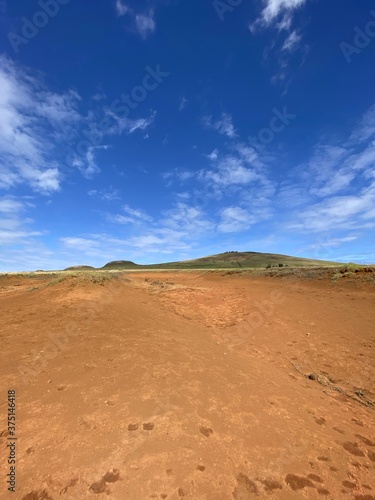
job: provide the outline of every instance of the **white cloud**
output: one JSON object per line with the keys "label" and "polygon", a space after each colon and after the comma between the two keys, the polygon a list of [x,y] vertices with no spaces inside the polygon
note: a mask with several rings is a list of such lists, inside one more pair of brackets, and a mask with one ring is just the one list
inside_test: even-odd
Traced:
{"label": "white cloud", "polygon": [[219,156],[219,152],[217,148],[215,148],[210,154],[206,155],[205,156],[211,161],[215,161],[217,160]]}
{"label": "white cloud", "polygon": [[145,39],[156,31],[156,24],[154,18],[154,12],[152,9],[146,12],[137,13],[126,5],[120,0],[116,0],[115,9],[116,7],[116,13],[119,18],[128,14],[132,18],[133,24],[133,30],[139,34],[143,39]]}
{"label": "white cloud", "polygon": [[119,17],[123,16],[128,13],[129,9],[121,0],[116,0],[116,4],[115,6],[118,18]]}
{"label": "white cloud", "polygon": [[136,219],[149,222],[153,220],[152,217],[147,214],[144,210],[140,209],[134,209],[132,208],[128,205],[124,205],[122,208],[125,213]]}
{"label": "white cloud", "polygon": [[74,157],[72,160],[72,166],[78,169],[85,177],[89,178],[101,171],[97,163],[96,155],[97,151],[109,149],[109,145],[103,145],[101,146],[88,146],[87,151],[79,156]]}
{"label": "white cloud", "polygon": [[156,25],[154,19],[154,15],[153,11],[148,12],[150,13],[144,14],[137,14],[135,17],[135,24],[138,32],[141,36],[144,40],[156,30]]}
{"label": "white cloud", "polygon": [[305,250],[311,250],[315,251],[320,250],[326,248],[328,249],[333,248],[340,246],[345,243],[349,243],[357,240],[358,236],[353,235],[351,236],[342,237],[334,238],[328,238],[324,241],[323,241],[309,245],[309,246],[305,247]]}
{"label": "white cloud", "polygon": [[284,51],[291,52],[295,50],[298,46],[301,40],[301,37],[296,30],[289,34],[282,47],[283,52]]}
{"label": "white cloud", "polygon": [[[289,60],[294,52],[299,48],[303,53],[300,59],[300,65],[303,64],[308,53],[308,46],[301,44],[302,37],[297,30],[291,31],[292,27],[293,17],[296,9],[301,8],[308,0],[263,0],[263,9],[257,20],[248,26],[250,30],[254,35],[260,28],[276,28],[279,33],[275,40],[273,40],[271,46],[264,51],[265,60],[274,56],[276,63],[279,68],[277,73],[271,78],[271,82],[284,85],[284,93],[286,93],[291,80],[288,76],[288,72]],[[289,32],[281,45],[277,42],[281,31]]]}
{"label": "white cloud", "polygon": [[364,115],[362,119],[351,136],[350,140],[355,143],[359,141],[363,142],[375,138],[375,105],[373,105]]}
{"label": "white cloud", "polygon": [[113,134],[121,134],[124,132],[127,134],[131,134],[139,130],[144,131],[154,122],[156,115],[156,111],[152,111],[150,116],[146,118],[133,119],[127,118],[129,117],[122,118],[117,115],[110,110],[106,110],[106,114],[114,119],[115,125],[111,127],[108,131],[108,133]]}
{"label": "white cloud", "polygon": [[237,206],[231,206],[221,210],[221,220],[218,226],[218,231],[225,233],[239,232],[247,229],[256,222],[256,218],[247,210]]}
{"label": "white cloud", "polygon": [[196,235],[204,233],[206,234],[214,229],[214,223],[206,216],[202,209],[193,205],[189,205],[184,202],[178,202],[174,208],[163,212],[164,218],[162,218],[160,222],[162,226],[176,230],[185,235],[191,237],[192,234]]}
{"label": "white cloud", "polygon": [[[45,232],[30,230],[29,227],[33,220],[22,215],[25,211],[33,206],[30,202],[21,198],[18,199],[13,196],[4,196],[0,198],[0,246],[17,245],[21,245],[28,241],[32,240],[36,236],[44,235]],[[3,257],[0,261],[4,261]]]}
{"label": "white cloud", "polygon": [[121,208],[126,215],[120,214],[114,214],[116,215],[108,214],[107,216],[108,220],[115,223],[120,224],[133,224],[138,225],[152,222],[153,218],[147,214],[144,210],[131,208],[129,205],[125,205]]}
{"label": "white cloud", "polygon": [[217,167],[214,169],[201,171],[200,176],[203,179],[223,187],[236,184],[240,185],[247,184],[260,180],[260,176],[256,169],[246,167],[242,159],[231,155],[227,155],[219,159],[217,163]]}
{"label": "white cloud", "polygon": [[88,253],[97,250],[100,246],[100,242],[90,239],[86,238],[74,237],[63,237],[59,239],[62,241],[63,245],[67,247],[67,248],[71,248],[78,251]]}
{"label": "white cloud", "polygon": [[263,161],[260,159],[259,154],[256,149],[244,143],[237,143],[234,145],[234,149],[239,155],[244,162],[252,166],[260,168],[264,166]]}
{"label": "white cloud", "polygon": [[138,263],[150,255],[155,253],[160,262],[160,255],[170,254],[176,251],[185,251],[191,249],[192,245],[185,241],[187,237],[186,233],[168,228],[164,228],[156,229],[150,228],[147,232],[139,235],[127,236],[123,238],[116,238],[108,234],[91,234],[84,237],[66,237],[60,239],[66,249],[72,251],[74,256],[78,251],[83,254],[81,259],[100,259],[105,263],[110,260],[133,260]]}
{"label": "white cloud", "polygon": [[14,214],[24,209],[24,203],[21,202],[17,200],[12,197],[2,197],[4,198],[0,198],[0,213],[3,214]]}
{"label": "white cloud", "polygon": [[285,14],[281,21],[276,24],[276,28],[280,31],[284,30],[289,31],[291,27],[292,22],[292,18],[291,14]]}
{"label": "white cloud", "polygon": [[299,209],[290,215],[290,221],[286,223],[286,228],[306,232],[316,232],[361,229],[371,229],[375,227],[375,129],[373,120],[375,115],[374,105],[364,115],[347,140],[342,139],[316,145],[312,152],[311,159],[289,173],[290,181],[286,177],[277,196],[279,208],[293,207]]}
{"label": "white cloud", "polygon": [[185,109],[189,102],[185,97],[182,97],[180,101],[179,107],[179,111],[183,111],[181,110]]}
{"label": "white cloud", "polygon": [[3,246],[15,244],[19,245],[24,241],[36,236],[40,236],[45,233],[38,231],[17,231],[1,230],[0,228],[0,245],[5,245]]}
{"label": "white cloud", "polygon": [[0,56],[0,113],[2,118],[0,122],[0,187],[8,188],[25,182],[35,190],[44,193],[48,193],[59,190],[61,177],[58,164],[53,160],[56,147],[55,140],[51,140],[51,131],[55,132],[53,138],[65,136],[65,128],[69,131],[71,126],[81,120],[77,108],[79,97],[74,91],[69,91],[63,94],[59,94],[49,91],[42,82],[36,77],[18,66],[5,56]]}
{"label": "white cloud", "polygon": [[308,208],[299,212],[297,220],[288,224],[288,229],[298,229],[308,231],[316,231],[320,232],[335,229],[347,229],[370,228],[375,227],[375,181],[367,187],[362,188],[357,194],[328,197],[320,203],[313,204]]}
{"label": "white cloud", "polygon": [[268,26],[274,22],[282,14],[284,14],[283,22],[284,26],[290,27],[290,18],[294,10],[301,7],[308,0],[263,0],[264,7],[259,22],[264,25]]}
{"label": "white cloud", "polygon": [[233,125],[231,115],[226,113],[222,113],[221,117],[218,121],[213,121],[212,115],[210,116],[204,116],[202,121],[204,126],[217,130],[221,134],[226,136],[230,138],[233,138],[237,136],[235,129]]}
{"label": "white cloud", "polygon": [[120,191],[117,189],[113,189],[111,186],[111,188],[98,191],[99,190],[89,190],[87,194],[92,197],[95,197],[100,199],[104,201],[112,201],[120,199]]}

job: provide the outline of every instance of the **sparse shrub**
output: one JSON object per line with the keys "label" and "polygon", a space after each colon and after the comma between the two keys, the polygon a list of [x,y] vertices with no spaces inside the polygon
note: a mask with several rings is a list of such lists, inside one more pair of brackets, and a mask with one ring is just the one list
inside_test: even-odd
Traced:
{"label": "sparse shrub", "polygon": [[52,286],[61,282],[65,280],[66,278],[66,276],[59,276],[59,277],[53,280],[46,284],[48,285],[45,286]]}

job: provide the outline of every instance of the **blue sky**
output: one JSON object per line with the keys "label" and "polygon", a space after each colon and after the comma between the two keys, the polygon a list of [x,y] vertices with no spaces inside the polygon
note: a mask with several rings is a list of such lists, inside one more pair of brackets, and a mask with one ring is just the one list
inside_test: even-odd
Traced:
{"label": "blue sky", "polygon": [[129,259],[139,263],[154,263],[193,258],[230,250],[270,252],[332,260],[374,263],[375,193],[375,8],[371,0],[214,0],[148,0],[38,0],[0,0],[0,82],[0,271],[55,269],[78,264],[101,266],[110,260]]}

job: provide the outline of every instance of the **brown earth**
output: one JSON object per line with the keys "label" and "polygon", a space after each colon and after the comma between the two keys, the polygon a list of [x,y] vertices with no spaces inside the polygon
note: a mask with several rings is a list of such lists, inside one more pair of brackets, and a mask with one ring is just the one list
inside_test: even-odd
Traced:
{"label": "brown earth", "polygon": [[[42,274],[33,278],[11,276],[0,278],[1,344],[0,465],[1,469],[0,498],[37,499],[147,499],[242,500],[255,498],[298,499],[375,499],[375,349],[375,283],[360,273],[349,281],[343,277],[334,281],[324,270],[266,276],[220,272],[159,272],[125,273],[101,285],[71,277],[47,287],[52,278]],[[16,389],[17,415],[17,494],[7,493],[7,389]]]}

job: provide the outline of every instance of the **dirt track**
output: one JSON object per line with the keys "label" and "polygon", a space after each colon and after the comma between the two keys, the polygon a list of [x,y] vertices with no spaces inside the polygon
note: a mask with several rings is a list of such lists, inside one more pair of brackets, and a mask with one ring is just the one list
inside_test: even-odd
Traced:
{"label": "dirt track", "polygon": [[[242,500],[259,497],[283,499],[375,499],[375,326],[375,287],[373,283],[262,277],[221,273],[158,273],[126,273],[102,286],[71,278],[47,287],[50,278],[36,280],[14,276],[0,279],[1,336],[1,379],[0,434],[2,482],[0,486],[0,498],[39,499],[147,499]],[[17,494],[6,494],[7,389],[17,390]]]}

